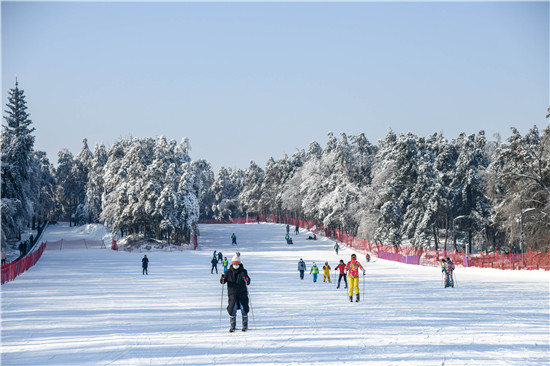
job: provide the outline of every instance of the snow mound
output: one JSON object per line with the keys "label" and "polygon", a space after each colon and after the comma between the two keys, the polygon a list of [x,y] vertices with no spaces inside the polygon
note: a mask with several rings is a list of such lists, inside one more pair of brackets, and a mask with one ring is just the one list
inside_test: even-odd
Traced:
{"label": "snow mound", "polygon": [[164,241],[158,240],[151,238],[146,238],[142,236],[130,235],[117,241],[118,249],[119,250],[131,252],[154,251],[181,251],[185,250],[192,249],[191,245],[187,244],[178,245],[176,244],[170,244]]}
{"label": "snow mound", "polygon": [[110,230],[102,224],[88,224],[80,226],[75,229],[75,233],[82,235],[85,235],[91,237],[95,237],[104,239],[108,238],[109,240],[112,236]]}

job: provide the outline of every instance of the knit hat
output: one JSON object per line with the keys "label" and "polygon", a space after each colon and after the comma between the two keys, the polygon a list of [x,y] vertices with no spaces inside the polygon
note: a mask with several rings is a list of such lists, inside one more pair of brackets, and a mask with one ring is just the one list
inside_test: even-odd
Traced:
{"label": "knit hat", "polygon": [[234,255],[231,262],[233,264],[241,264],[240,256],[239,254],[241,253],[238,253]]}
{"label": "knit hat", "polygon": [[352,254],[351,257],[352,259],[356,259],[356,254]]}

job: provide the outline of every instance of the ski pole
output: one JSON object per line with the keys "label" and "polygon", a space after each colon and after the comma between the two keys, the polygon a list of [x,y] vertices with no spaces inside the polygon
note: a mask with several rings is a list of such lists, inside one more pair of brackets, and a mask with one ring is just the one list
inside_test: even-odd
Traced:
{"label": "ski pole", "polygon": [[254,317],[253,306],[252,306],[250,294],[248,290],[248,285],[245,280],[245,282],[247,290],[247,294],[249,302],[250,308],[250,312],[252,313],[252,317],[254,325],[254,329],[256,329],[255,319]]}
{"label": "ski pole", "polygon": [[220,313],[219,324],[221,328],[222,311],[223,305],[223,297],[225,284],[222,284],[222,293],[221,298]]}
{"label": "ski pole", "polygon": [[365,297],[365,273],[363,273],[363,297]]}

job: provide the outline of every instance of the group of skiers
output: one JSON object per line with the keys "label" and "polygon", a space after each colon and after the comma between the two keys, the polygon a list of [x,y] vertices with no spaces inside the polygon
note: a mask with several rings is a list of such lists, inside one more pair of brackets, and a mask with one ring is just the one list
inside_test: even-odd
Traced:
{"label": "group of skiers", "polygon": [[228,266],[228,262],[227,257],[223,256],[222,252],[218,252],[214,250],[212,259],[211,260],[212,267],[211,270],[211,274],[213,274],[213,270],[215,269],[216,270],[216,274],[218,274],[217,263],[222,263],[224,268],[224,272],[226,271]]}
{"label": "group of skiers", "polygon": [[[236,331],[236,316],[237,310],[241,310],[242,320],[242,331],[247,331],[248,327],[248,314],[251,309],[248,288],[250,284],[250,278],[247,271],[243,266],[239,252],[236,252],[231,261],[231,266],[221,252],[214,251],[211,261],[212,266],[211,273],[212,275],[214,268],[218,274],[217,264],[221,262],[224,267],[223,273],[220,279],[220,284],[224,285],[227,284],[228,296],[228,302],[227,311],[230,317],[230,332]],[[348,289],[349,302],[353,302],[353,295],[355,291],[355,301],[360,302],[359,281],[359,276],[360,270],[365,277],[366,271],[358,260],[356,254],[351,254],[351,259],[346,265],[341,258],[335,269],[339,271],[339,276],[337,286],[339,288],[343,278],[344,288]],[[448,257],[442,260],[441,267],[444,278],[445,287],[454,287],[453,272],[455,267],[452,261]],[[331,268],[327,261],[322,268],[323,270],[323,282],[331,283],[330,273]],[[297,265],[301,281],[307,269],[306,264],[301,257]],[[313,282],[317,282],[317,278],[320,270],[314,261],[309,273],[313,276]],[[149,261],[146,254],[142,260],[143,275],[146,275]],[[236,237],[233,232],[232,239],[236,244]],[[366,260],[370,262],[370,255],[366,254]],[[336,242],[335,249],[337,251],[338,245]],[[223,287],[222,289],[222,299],[223,297]],[[289,228],[287,224],[287,232]]]}
{"label": "group of skiers", "polygon": [[[339,265],[334,269],[339,270],[339,275],[337,287],[339,289],[342,278],[344,281],[345,288],[348,288],[348,279],[349,281],[349,289],[348,291],[350,302],[353,302],[353,295],[355,290],[356,298],[356,302],[360,302],[359,287],[359,271],[360,269],[365,276],[365,270],[361,264],[357,260],[356,254],[352,254],[351,259],[346,265],[341,258]],[[330,275],[331,267],[326,261],[323,267],[323,282],[331,283]],[[300,274],[300,279],[303,280],[305,271],[307,270],[306,265],[301,257],[298,263],[298,270]],[[317,277],[320,270],[314,261],[309,273],[313,276],[313,282],[317,282]],[[348,278],[346,280],[346,273]]]}

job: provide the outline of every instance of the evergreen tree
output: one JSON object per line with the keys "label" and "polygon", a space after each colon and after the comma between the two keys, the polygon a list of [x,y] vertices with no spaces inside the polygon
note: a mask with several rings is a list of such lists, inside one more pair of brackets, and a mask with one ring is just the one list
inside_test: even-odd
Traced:
{"label": "evergreen tree", "polygon": [[20,230],[32,219],[37,201],[36,186],[39,182],[32,181],[32,172],[36,170],[36,160],[33,155],[34,137],[32,133],[35,129],[31,127],[32,123],[27,112],[27,108],[24,91],[18,87],[17,80],[14,88],[9,91],[7,107],[4,118],[7,124],[3,125],[1,142],[2,164],[1,168],[2,223],[2,231],[7,238],[20,237]]}

